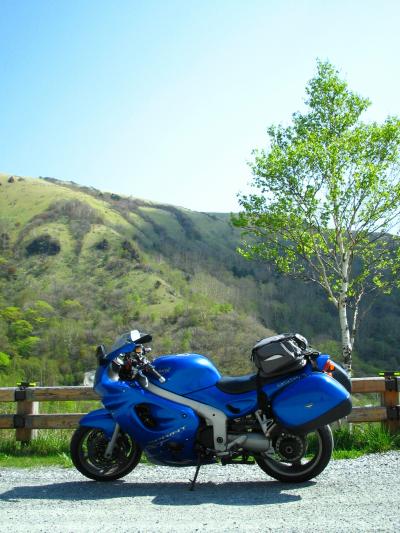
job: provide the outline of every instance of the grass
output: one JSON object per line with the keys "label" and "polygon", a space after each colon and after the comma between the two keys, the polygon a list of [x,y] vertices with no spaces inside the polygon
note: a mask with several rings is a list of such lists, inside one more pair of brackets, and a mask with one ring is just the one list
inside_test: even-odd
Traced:
{"label": "grass", "polygon": [[[73,466],[69,454],[69,444],[72,433],[70,430],[41,430],[37,438],[28,445],[24,445],[16,442],[12,431],[2,431],[0,443],[0,467],[11,467],[15,468],[57,466],[67,468]],[[349,427],[342,427],[334,430],[335,448],[332,456],[335,460],[356,458],[369,453],[381,453],[395,449],[400,450],[400,432],[393,436],[378,424],[364,424],[353,427],[350,431]]]}
{"label": "grass", "polygon": [[74,190],[65,185],[47,182],[41,179],[33,178],[25,178],[21,182],[17,180],[11,184],[7,183],[8,175],[0,174],[2,201],[2,216],[11,222],[18,222],[20,226],[24,226],[32,217],[46,210],[54,201],[63,200],[72,200],[76,199],[87,203],[99,214],[104,218],[105,224],[113,226],[118,226],[125,229],[128,235],[131,230],[131,225],[105,201],[93,197],[81,190]]}
{"label": "grass", "polygon": [[335,445],[335,451],[342,452],[347,451],[361,455],[371,453],[381,453],[395,449],[400,449],[400,433],[394,434],[390,434],[384,427],[379,424],[360,424],[351,428],[347,426],[339,428],[334,431]]}
{"label": "grass", "polygon": [[72,462],[69,455],[69,442],[73,431],[59,430],[41,430],[37,438],[33,439],[29,444],[22,444],[15,441],[13,432],[7,432],[7,435],[2,437],[0,441],[0,467],[13,467],[26,468],[51,466],[72,467]]}
{"label": "grass", "polygon": [[[15,441],[15,430],[0,430],[0,467],[20,467],[20,468],[53,466],[72,467],[72,463],[69,453],[69,445],[73,430],[39,430],[37,438],[33,439],[27,446]],[[99,401],[54,401],[52,402],[41,402],[40,407],[42,413],[86,413],[90,411],[102,407]],[[15,413],[15,405],[12,403],[4,403],[0,405],[0,413]]]}

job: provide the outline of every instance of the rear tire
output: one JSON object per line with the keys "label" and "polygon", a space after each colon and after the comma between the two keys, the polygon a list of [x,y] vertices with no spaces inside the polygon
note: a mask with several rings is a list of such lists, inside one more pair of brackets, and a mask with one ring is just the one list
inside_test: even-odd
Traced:
{"label": "rear tire", "polygon": [[[333,439],[331,430],[329,426],[323,426],[308,434],[304,437],[310,440],[312,451],[312,455],[307,455],[307,451],[305,451],[305,457],[294,462],[285,459],[276,452],[273,456],[262,453],[254,456],[259,467],[270,476],[282,482],[297,483],[308,481],[321,473],[328,464],[332,454],[333,448]],[[311,435],[315,435],[314,440],[310,439]]]}
{"label": "rear tire", "polygon": [[127,434],[121,432],[118,437],[115,445],[112,457],[107,460],[104,455],[109,439],[101,429],[85,427],[80,426],[73,434],[70,445],[71,458],[74,465],[83,475],[93,480],[100,481],[112,481],[120,478],[128,474],[136,467],[140,460],[141,456],[141,450],[132,437]]}

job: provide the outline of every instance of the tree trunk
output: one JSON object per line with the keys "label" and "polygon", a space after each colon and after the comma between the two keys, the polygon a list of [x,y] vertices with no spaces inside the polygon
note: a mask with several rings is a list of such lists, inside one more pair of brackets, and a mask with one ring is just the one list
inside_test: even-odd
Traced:
{"label": "tree trunk", "polygon": [[347,296],[349,285],[349,253],[344,250],[344,248],[341,234],[339,234],[339,245],[342,256],[342,263],[341,267],[342,275],[342,280],[340,294],[338,301],[338,306],[342,343],[342,350],[344,367],[349,375],[351,377],[352,365],[352,343],[347,312]]}
{"label": "tree trunk", "polygon": [[339,301],[338,306],[340,325],[341,329],[342,349],[343,360],[344,366],[350,377],[351,376],[352,366],[352,345],[349,326],[348,322],[347,309],[346,297],[342,296]]}

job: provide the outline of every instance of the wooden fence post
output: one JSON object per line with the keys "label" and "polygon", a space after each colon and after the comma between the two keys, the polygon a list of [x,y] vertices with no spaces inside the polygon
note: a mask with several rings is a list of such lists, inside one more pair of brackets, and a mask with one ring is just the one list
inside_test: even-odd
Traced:
{"label": "wooden fence post", "polygon": [[384,427],[391,433],[395,433],[400,430],[400,407],[399,402],[400,380],[400,373],[396,372],[384,372],[385,382],[385,390],[382,394],[382,405],[386,407],[387,411],[387,419],[383,421]]}
{"label": "wooden fence post", "polygon": [[15,400],[17,403],[17,410],[16,415],[14,418],[14,422],[16,429],[16,441],[19,441],[24,444],[28,444],[32,439],[37,437],[37,430],[32,428],[27,421],[27,415],[39,414],[39,402],[32,401],[28,383],[22,383],[19,389],[15,389]]}

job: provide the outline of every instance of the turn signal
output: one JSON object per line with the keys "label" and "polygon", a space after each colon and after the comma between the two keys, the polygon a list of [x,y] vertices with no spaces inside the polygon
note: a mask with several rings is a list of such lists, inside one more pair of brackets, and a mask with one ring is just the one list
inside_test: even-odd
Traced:
{"label": "turn signal", "polygon": [[328,359],[325,364],[323,368],[323,372],[324,372],[331,376],[332,378],[332,373],[335,369],[335,367],[331,360]]}

